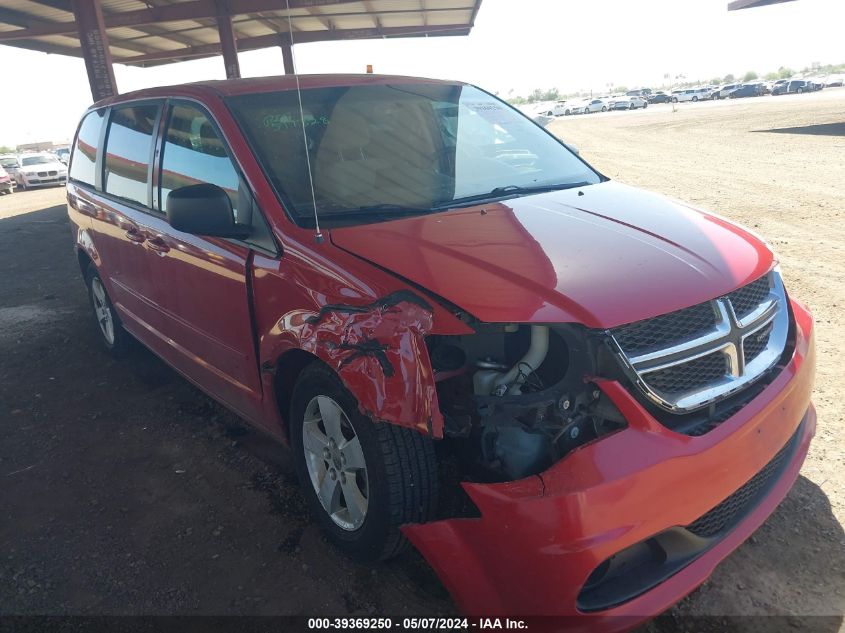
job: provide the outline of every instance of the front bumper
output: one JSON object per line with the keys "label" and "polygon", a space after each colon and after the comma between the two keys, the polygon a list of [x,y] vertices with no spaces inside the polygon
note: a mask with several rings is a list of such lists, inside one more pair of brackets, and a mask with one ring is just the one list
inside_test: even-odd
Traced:
{"label": "front bumper", "polygon": [[13,191],[15,187],[16,183],[11,180],[7,180],[9,181],[4,181],[0,182],[0,191]]}
{"label": "front bumper", "polygon": [[22,177],[22,180],[26,187],[35,187],[50,186],[65,185],[67,181],[67,176],[60,176],[56,176],[32,177]]}
{"label": "front bumper", "polygon": [[680,435],[657,422],[618,382],[604,382],[599,385],[628,420],[628,428],[577,449],[540,475],[504,484],[464,484],[464,488],[482,514],[479,519],[454,519],[403,527],[404,533],[425,556],[464,613],[474,615],[583,615],[578,596],[597,567],[612,556],[680,526],[689,526],[747,484],[793,439],[792,445],[772,481],[743,515],[702,552],[664,579],[632,593],[630,598],[608,609],[591,612],[583,618],[585,627],[611,630],[626,628],[662,612],[705,581],[718,563],[743,542],[770,515],[794,483],[815,430],[815,413],[810,401],[814,370],[812,318],[804,307],[792,301],[796,324],[795,352],[785,368],[754,400],[711,432],[699,437]]}

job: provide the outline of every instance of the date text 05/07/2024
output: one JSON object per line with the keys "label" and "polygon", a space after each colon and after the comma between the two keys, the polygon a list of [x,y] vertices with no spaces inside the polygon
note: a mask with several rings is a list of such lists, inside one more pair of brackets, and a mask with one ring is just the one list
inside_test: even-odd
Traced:
{"label": "date text 05/07/2024", "polygon": [[406,630],[434,630],[438,631],[449,630],[465,631],[470,630],[528,630],[528,623],[522,619],[500,618],[450,618],[438,617],[404,618],[400,621],[390,618],[368,617],[358,618],[308,618],[308,630],[390,630],[396,628]]}

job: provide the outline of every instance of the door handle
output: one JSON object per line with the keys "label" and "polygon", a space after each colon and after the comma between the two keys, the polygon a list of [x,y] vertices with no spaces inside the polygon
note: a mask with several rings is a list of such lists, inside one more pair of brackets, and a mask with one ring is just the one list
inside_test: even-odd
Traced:
{"label": "door handle", "polygon": [[125,235],[128,240],[132,242],[140,244],[144,242],[146,238],[139,230],[138,228],[130,225],[130,227],[126,230]]}
{"label": "door handle", "polygon": [[68,194],[68,201],[71,207],[81,213],[92,216],[96,215],[96,208],[91,204],[74,194]]}
{"label": "door handle", "polygon": [[167,244],[161,236],[152,236],[146,239],[147,244],[150,249],[160,254],[167,253],[170,249]]}

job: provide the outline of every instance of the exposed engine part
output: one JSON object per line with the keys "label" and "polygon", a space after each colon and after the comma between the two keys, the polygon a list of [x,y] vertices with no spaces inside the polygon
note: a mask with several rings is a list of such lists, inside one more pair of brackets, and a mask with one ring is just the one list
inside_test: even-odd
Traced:
{"label": "exposed engine part", "polygon": [[456,443],[470,477],[488,480],[513,480],[542,472],[578,446],[625,426],[623,417],[590,379],[603,374],[599,369],[600,345],[583,327],[571,325],[546,326],[526,325],[517,327],[477,324],[477,335],[454,337],[430,337],[428,342],[435,370],[443,373],[443,358],[459,356],[449,346],[463,349],[466,363],[459,372],[446,375],[437,385],[438,395],[445,421],[444,435]]}
{"label": "exposed engine part", "polygon": [[466,353],[463,348],[456,345],[446,344],[442,344],[431,349],[431,361],[434,368],[438,371],[453,371],[464,367],[466,363]]}
{"label": "exposed engine part", "polygon": [[[538,369],[545,359],[549,349],[549,330],[547,326],[531,325],[531,340],[529,348],[523,357],[507,371],[503,372],[495,369],[481,369],[473,375],[475,395],[487,395],[492,394],[497,396],[512,395],[517,395],[521,393],[521,387],[532,374]],[[489,361],[484,360],[482,366],[490,366]]]}

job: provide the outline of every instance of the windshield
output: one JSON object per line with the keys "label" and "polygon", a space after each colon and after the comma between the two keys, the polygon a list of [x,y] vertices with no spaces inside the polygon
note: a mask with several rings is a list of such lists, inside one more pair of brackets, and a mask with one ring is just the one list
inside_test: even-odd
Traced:
{"label": "windshield", "polygon": [[23,157],[21,160],[21,166],[28,166],[42,164],[48,164],[54,162],[54,159],[46,156],[40,156]]}
{"label": "windshield", "polygon": [[[302,91],[302,104],[319,218],[358,223],[390,218],[390,214],[424,213],[474,201],[489,193],[488,199],[523,196],[529,188],[594,184],[602,178],[554,138],[514,109],[477,88],[455,84],[400,84],[311,89]],[[305,226],[313,224],[313,209],[297,94],[293,91],[237,96],[227,101],[275,188],[285,196],[296,221]]]}
{"label": "windshield", "polygon": [[5,168],[12,167],[17,167],[18,163],[16,158],[0,158],[0,166]]}

